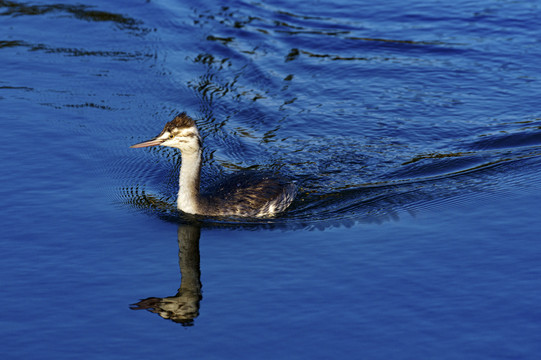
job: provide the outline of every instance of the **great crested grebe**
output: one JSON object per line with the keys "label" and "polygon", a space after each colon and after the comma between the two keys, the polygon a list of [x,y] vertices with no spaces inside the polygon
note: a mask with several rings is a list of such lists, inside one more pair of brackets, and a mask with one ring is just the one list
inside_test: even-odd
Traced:
{"label": "great crested grebe", "polygon": [[262,177],[252,176],[248,177],[234,176],[228,181],[218,185],[215,192],[210,194],[200,194],[200,177],[202,161],[202,142],[194,120],[183,112],[165,125],[163,131],[153,139],[133,145],[131,148],[140,148],[160,145],[176,148],[181,151],[182,161],[179,178],[179,190],[177,200],[177,208],[186,213],[213,216],[268,217],[283,211],[292,203],[298,188],[293,184],[279,178],[266,176]]}

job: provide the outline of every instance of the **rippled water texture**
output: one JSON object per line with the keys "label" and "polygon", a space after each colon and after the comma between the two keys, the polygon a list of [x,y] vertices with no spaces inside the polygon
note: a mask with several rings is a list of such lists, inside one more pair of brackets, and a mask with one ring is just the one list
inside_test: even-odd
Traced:
{"label": "rippled water texture", "polygon": [[[541,83],[540,4],[536,1],[392,1],[264,2],[96,1],[91,3],[42,1],[0,1],[1,194],[3,201],[0,276],[6,302],[0,321],[0,351],[8,358],[178,358],[450,358],[534,358],[540,353],[541,205]],[[204,143],[203,188],[240,171],[279,172],[298,184],[300,192],[288,212],[271,219],[211,219],[180,214],[174,209],[181,155],[169,148],[129,149],[131,145],[158,134],[166,122],[183,110],[195,118]]]}

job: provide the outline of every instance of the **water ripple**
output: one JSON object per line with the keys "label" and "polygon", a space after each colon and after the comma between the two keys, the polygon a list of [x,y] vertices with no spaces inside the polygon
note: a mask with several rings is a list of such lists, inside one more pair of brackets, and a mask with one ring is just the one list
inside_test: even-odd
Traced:
{"label": "water ripple", "polygon": [[[274,219],[258,220],[254,223],[278,227],[299,225],[314,228],[359,222],[393,221],[422,203],[465,193],[507,186],[511,178],[524,179],[518,168],[538,163],[541,143],[537,95],[539,88],[535,70],[536,46],[514,37],[522,25],[514,20],[528,14],[516,13],[494,30],[494,17],[504,17],[503,13],[479,14],[470,7],[458,7],[444,17],[434,18],[417,4],[401,14],[390,13],[384,4],[351,4],[322,14],[313,9],[301,10],[294,6],[239,2],[229,6],[207,4],[192,6],[147,3],[145,8],[127,7],[125,11],[107,12],[91,6],[54,4],[46,5],[0,1],[0,15],[7,21],[37,28],[50,21],[58,25],[56,38],[36,31],[10,34],[0,41],[0,50],[18,61],[6,61],[7,71],[0,88],[8,100],[29,103],[67,114],[70,120],[58,128],[104,140],[115,145],[96,151],[96,157],[107,159],[110,177],[119,190],[114,200],[179,222],[186,218],[174,210],[178,171],[181,161],[177,152],[157,148],[140,153],[128,152],[126,148],[137,140],[154,136],[169,116],[185,109],[196,118],[205,142],[203,176],[204,186],[238,171],[249,170],[284,172],[302,188],[290,211]],[[247,219],[197,219],[209,224],[253,224]],[[21,62],[41,75],[24,83]],[[70,61],[61,74],[71,81],[58,81],[58,64]],[[461,28],[471,22],[475,25],[475,37]],[[72,37],[60,37],[61,29],[74,28]],[[165,19],[144,16],[147,8]],[[515,56],[518,47],[522,56]]]}

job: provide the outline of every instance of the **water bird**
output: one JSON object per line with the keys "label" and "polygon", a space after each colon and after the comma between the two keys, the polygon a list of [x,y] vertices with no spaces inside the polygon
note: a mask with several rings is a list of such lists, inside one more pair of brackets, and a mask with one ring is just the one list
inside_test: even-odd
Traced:
{"label": "water bird", "polygon": [[235,175],[214,187],[209,193],[200,194],[200,178],[202,163],[202,141],[194,120],[183,112],[166,124],[161,133],[154,138],[131,146],[131,148],[139,148],[155,146],[165,146],[180,149],[182,162],[179,177],[179,187],[177,199],[177,208],[185,213],[209,216],[260,217],[270,217],[285,210],[292,202],[297,192],[297,186],[281,177],[258,174],[243,174]]}

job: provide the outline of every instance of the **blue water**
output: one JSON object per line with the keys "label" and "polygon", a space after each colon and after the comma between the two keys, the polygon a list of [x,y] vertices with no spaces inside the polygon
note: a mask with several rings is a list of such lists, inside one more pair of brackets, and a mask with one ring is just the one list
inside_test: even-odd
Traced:
{"label": "blue water", "polygon": [[[534,1],[372,2],[368,1],[288,2],[185,2],[167,1],[21,2],[0,0],[1,199],[0,281],[3,304],[0,319],[0,351],[3,359],[122,359],[126,358],[263,359],[536,359],[541,352],[541,190],[541,53],[540,2]],[[174,211],[180,155],[168,148],[130,149],[130,145],[154,136],[180,110],[195,118],[205,143],[203,181],[206,185],[241,170],[279,171],[299,184],[300,193],[288,212],[267,220],[197,219]]]}

